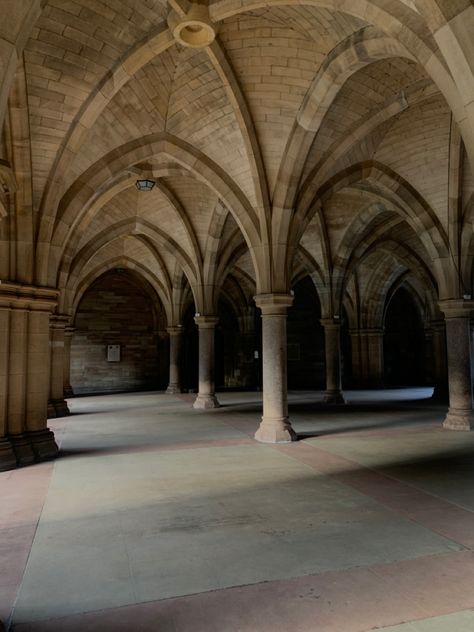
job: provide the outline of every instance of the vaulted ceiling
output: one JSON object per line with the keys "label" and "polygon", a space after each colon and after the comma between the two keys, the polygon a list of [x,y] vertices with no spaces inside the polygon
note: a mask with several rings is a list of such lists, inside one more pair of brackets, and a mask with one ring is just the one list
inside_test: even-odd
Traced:
{"label": "vaulted ceiling", "polygon": [[[350,300],[351,275],[358,274],[360,284],[370,287],[374,265],[391,285],[405,274],[412,274],[428,294],[450,292],[450,273],[440,271],[465,242],[465,269],[469,269],[472,227],[471,212],[474,181],[470,164],[470,139],[463,126],[466,97],[455,73],[436,33],[446,5],[420,0],[329,1],[296,2],[219,0],[206,7],[179,0],[47,0],[33,6],[35,14],[16,13],[24,35],[11,84],[2,149],[4,187],[15,181],[15,200],[4,201],[5,215],[30,213],[31,222],[18,222],[6,241],[32,245],[3,258],[3,276],[61,288],[63,311],[71,313],[81,288],[109,268],[120,264],[138,268],[153,282],[171,321],[179,321],[183,307],[182,288],[188,286],[201,310],[212,312],[229,278],[238,279],[248,299],[257,291],[286,291],[302,272],[313,275],[327,311],[334,300]],[[149,193],[138,192],[134,184],[138,177],[154,178],[157,186]],[[454,17],[473,18],[472,3],[460,3]]]}

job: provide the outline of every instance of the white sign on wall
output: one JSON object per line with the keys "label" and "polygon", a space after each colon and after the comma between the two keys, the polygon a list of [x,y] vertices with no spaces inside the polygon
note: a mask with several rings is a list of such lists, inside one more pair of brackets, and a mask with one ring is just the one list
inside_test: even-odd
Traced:
{"label": "white sign on wall", "polygon": [[108,345],[107,348],[107,361],[110,362],[120,362],[120,345]]}

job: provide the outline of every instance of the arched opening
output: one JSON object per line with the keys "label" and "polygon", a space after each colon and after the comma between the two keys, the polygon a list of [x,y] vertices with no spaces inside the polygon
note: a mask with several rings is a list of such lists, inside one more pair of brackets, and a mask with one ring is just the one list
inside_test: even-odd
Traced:
{"label": "arched opening", "polygon": [[321,389],[325,387],[325,369],[324,330],[320,322],[321,318],[321,307],[318,295],[311,278],[308,276],[299,281],[294,287],[294,301],[292,306],[288,311],[287,335],[288,345],[288,388],[293,389]]}
{"label": "arched opening", "polygon": [[160,389],[165,387],[167,376],[162,369],[167,368],[166,349],[161,345],[159,335],[159,321],[162,316],[157,297],[146,281],[132,271],[119,268],[107,272],[91,284],[82,297],[75,316],[75,328],[71,348],[71,384],[75,394],[85,394]]}
{"label": "arched opening", "polygon": [[[215,328],[215,347],[214,368],[215,386],[217,391],[233,389],[252,389],[258,386],[258,361],[261,356],[261,345],[259,333],[254,326],[259,323],[254,316],[255,306],[251,311],[251,327],[247,321],[243,329],[239,324],[239,318],[230,302],[220,299],[218,306],[218,322]],[[183,319],[184,341],[182,359],[182,385],[185,392],[198,392],[198,375],[199,341],[198,329],[194,321],[195,309],[194,305],[190,305],[185,312]],[[259,358],[254,357],[257,349]]]}
{"label": "arched opening", "polygon": [[425,381],[425,343],[423,325],[420,313],[409,291],[401,286],[390,299],[386,309],[384,328],[384,372],[386,385],[393,386],[423,385]]}
{"label": "arched opening", "polygon": [[352,346],[349,327],[349,320],[346,309],[344,307],[342,310],[341,335],[341,360],[342,386],[346,388],[353,385],[352,358]]}

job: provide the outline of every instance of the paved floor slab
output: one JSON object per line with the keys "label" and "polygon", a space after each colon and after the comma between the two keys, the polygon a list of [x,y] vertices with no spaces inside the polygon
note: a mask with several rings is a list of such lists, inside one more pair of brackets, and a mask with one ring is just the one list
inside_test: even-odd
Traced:
{"label": "paved floor slab", "polygon": [[[223,393],[222,409],[194,412],[186,398],[153,393],[72,399],[73,417],[55,422],[62,434],[61,457],[56,461],[37,528],[13,616],[15,630],[75,630],[81,620],[88,629],[119,630],[118,620],[139,614],[143,630],[276,632],[280,630],[365,632],[375,626],[406,625],[474,607],[471,587],[474,570],[470,496],[474,475],[466,458],[473,442],[470,434],[442,432],[436,420],[442,417],[440,409],[409,398],[415,394],[410,390],[388,402],[358,392],[346,412],[325,407],[313,392],[290,395],[294,427],[304,429],[302,442],[285,446],[260,445],[251,439],[258,417],[261,394]],[[447,483],[431,465],[424,471],[421,465],[449,455],[452,464]]]}

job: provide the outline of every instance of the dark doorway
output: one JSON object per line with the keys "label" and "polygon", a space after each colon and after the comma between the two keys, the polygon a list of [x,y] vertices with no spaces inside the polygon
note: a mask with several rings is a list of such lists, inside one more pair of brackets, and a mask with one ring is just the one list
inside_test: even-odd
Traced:
{"label": "dark doorway", "polygon": [[390,301],[386,310],[384,328],[384,371],[386,384],[392,386],[424,385],[425,381],[425,348],[424,331],[421,317],[416,304],[409,291],[402,287],[395,292]]}
{"label": "dark doorway", "polygon": [[310,277],[305,277],[294,286],[294,301],[292,307],[288,311],[287,337],[288,343],[288,388],[293,389],[320,389],[325,387],[325,368],[324,331],[320,322],[321,318],[321,307],[318,295]]}

